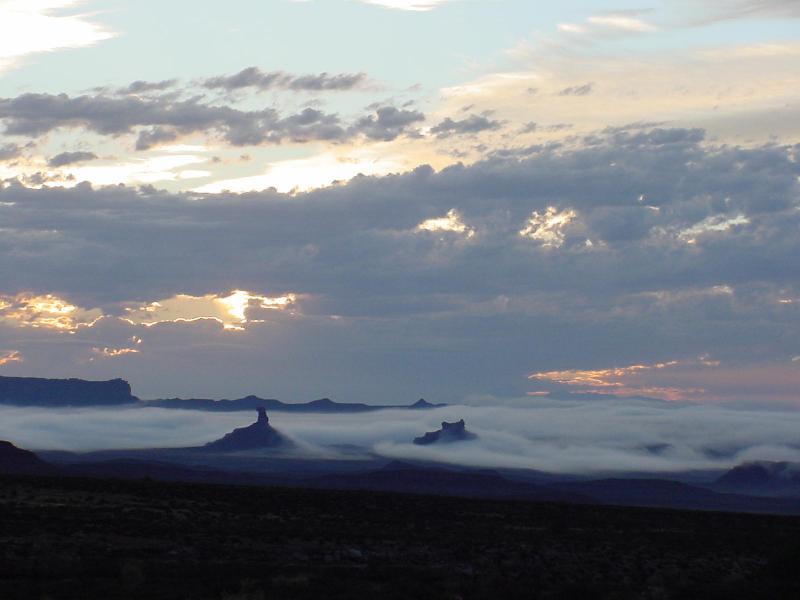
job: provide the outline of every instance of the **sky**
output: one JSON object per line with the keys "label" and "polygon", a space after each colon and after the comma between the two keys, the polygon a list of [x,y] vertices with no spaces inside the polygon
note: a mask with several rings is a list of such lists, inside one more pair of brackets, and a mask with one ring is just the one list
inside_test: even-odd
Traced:
{"label": "sky", "polygon": [[380,404],[405,402],[540,403],[554,398],[624,403],[637,398],[733,406],[793,406],[800,398],[800,4],[793,0],[609,0],[538,3],[519,0],[232,0],[225,3],[50,0],[0,0],[0,375],[128,379],[140,398],[263,396],[298,402],[323,397]]}

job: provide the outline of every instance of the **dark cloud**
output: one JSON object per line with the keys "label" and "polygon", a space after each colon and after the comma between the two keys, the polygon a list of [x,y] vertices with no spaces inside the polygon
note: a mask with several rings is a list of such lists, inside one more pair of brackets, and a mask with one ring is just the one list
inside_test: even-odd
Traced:
{"label": "dark cloud", "polygon": [[86,151],[75,151],[73,152],[63,152],[51,157],[48,161],[48,166],[55,168],[77,163],[93,160],[98,158],[95,153]]}
{"label": "dark cloud", "polygon": [[156,82],[151,82],[139,80],[133,82],[125,88],[121,89],[120,92],[128,94],[141,94],[151,92],[158,92],[167,90],[174,87],[177,83],[177,79],[169,79]]}
{"label": "dark cloud", "polygon": [[[224,394],[256,391],[300,399],[331,394],[350,398],[398,400],[430,393],[448,401],[474,392],[516,396],[528,390],[527,373],[555,369],[608,367],[710,355],[728,365],[781,364],[798,369],[789,359],[800,354],[800,267],[799,146],[715,147],[706,144],[702,131],[655,129],[600,134],[579,150],[550,145],[514,149],[470,166],[456,165],[437,173],[427,166],[401,175],[356,178],[346,184],[293,196],[267,191],[238,195],[173,194],[118,186],[32,189],[8,181],[0,192],[3,235],[0,239],[1,294],[55,293],[84,308],[100,307],[107,314],[124,315],[124,302],[154,302],[180,293],[198,295],[242,289],[273,296],[298,293],[297,313],[249,308],[251,322],[242,333],[225,332],[218,323],[178,323],[146,328],[111,319],[57,339],[46,329],[17,330],[0,322],[2,347],[20,351],[28,362],[4,366],[6,370],[61,364],[64,372],[95,376],[123,373],[156,394],[184,390]],[[133,335],[144,339],[141,353],[109,362],[84,363],[88,347],[120,347]],[[417,232],[420,222],[446,217],[450,210],[474,235],[452,231]]]}
{"label": "dark cloud", "polygon": [[351,129],[352,132],[360,133],[373,140],[390,141],[407,131],[409,127],[425,120],[424,114],[419,111],[400,109],[390,106],[383,106],[376,109],[374,115],[369,115],[358,120]]}
{"label": "dark cloud", "polygon": [[5,134],[19,136],[40,136],[60,128],[79,127],[104,135],[116,136],[138,132],[137,149],[147,149],[158,143],[172,141],[181,136],[195,133],[216,134],[233,146],[320,141],[340,142],[361,135],[378,140],[391,140],[404,133],[409,126],[424,120],[424,115],[416,111],[381,106],[372,114],[362,117],[349,126],[343,123],[338,115],[307,107],[296,114],[284,115],[271,108],[250,111],[205,103],[199,98],[180,100],[170,97],[143,98],[135,96],[115,97],[102,95],[71,97],[64,94],[25,94],[14,98],[0,99],[0,120],[5,124]]}
{"label": "dark cloud", "polygon": [[502,127],[502,122],[490,119],[485,116],[472,115],[462,120],[453,120],[449,116],[436,125],[431,128],[431,132],[440,138],[445,138],[457,135],[470,135],[486,131],[494,131]]}
{"label": "dark cloud", "polygon": [[16,158],[20,156],[22,152],[22,147],[16,144],[6,144],[0,145],[0,161],[8,160]]}
{"label": "dark cloud", "polygon": [[176,140],[180,135],[179,131],[174,128],[157,126],[139,131],[135,146],[136,151],[144,151],[160,145],[167,144]]}
{"label": "dark cloud", "polygon": [[584,96],[588,95],[593,92],[594,84],[590,82],[582,85],[571,86],[563,89],[557,94],[560,96]]}
{"label": "dark cloud", "polygon": [[202,86],[208,89],[219,89],[231,91],[247,88],[254,88],[262,91],[283,90],[311,92],[334,91],[346,91],[361,88],[368,84],[369,80],[365,73],[356,73],[334,74],[323,73],[312,75],[294,75],[280,71],[264,72],[256,67],[249,67],[233,75],[215,77],[204,80]]}

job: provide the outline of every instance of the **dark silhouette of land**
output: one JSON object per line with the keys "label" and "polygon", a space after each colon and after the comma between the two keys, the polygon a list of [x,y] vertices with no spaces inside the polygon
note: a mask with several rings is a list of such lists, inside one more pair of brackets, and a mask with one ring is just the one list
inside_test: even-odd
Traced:
{"label": "dark silhouette of land", "polygon": [[236,429],[220,439],[209,443],[202,447],[204,451],[217,452],[234,452],[265,448],[287,448],[293,445],[290,440],[270,426],[266,410],[262,407],[258,407],[258,420],[250,426]]}
{"label": "dark silhouette of land", "polygon": [[489,500],[373,492],[166,483],[148,479],[135,480],[18,476],[0,476],[0,596],[4,599],[148,599],[385,598],[636,599],[641,598],[754,600],[800,597],[800,518],[501,500]]}
{"label": "dark silhouette of land", "polygon": [[34,453],[26,450],[20,449],[10,442],[6,441],[0,441],[0,474],[54,474],[58,472],[57,468],[42,460]]}
{"label": "dark silhouette of land", "polygon": [[[577,503],[800,515],[800,498],[792,497],[732,493],[716,490],[713,483],[706,487],[663,479],[633,479],[565,480],[552,476],[546,481],[531,480],[530,474],[420,463],[388,462],[384,459],[330,461],[299,457],[282,452],[287,449],[287,442],[280,433],[270,427],[265,414],[255,424],[237,430],[210,444],[189,448],[110,451],[77,455],[66,453],[43,453],[51,462],[42,461],[32,453],[16,449],[5,462],[0,461],[0,473],[56,474],[69,477],[91,476],[133,479],[145,477],[166,481],[296,487],[301,488],[375,491],[481,498],[501,498],[513,500],[558,501]],[[251,455],[247,452],[260,449],[267,453]]]}
{"label": "dark silhouette of land", "polygon": [[788,496],[800,497],[800,465],[782,461],[778,462],[761,461],[757,462],[748,462],[733,468],[721,476],[715,483],[715,489],[744,493],[753,493],[763,495]]}
{"label": "dark silhouette of land", "polygon": [[462,419],[454,423],[444,422],[441,423],[441,429],[433,432],[428,432],[421,436],[414,439],[413,443],[419,445],[427,445],[439,443],[447,443],[477,439],[476,435],[466,430],[465,421]]}
{"label": "dark silhouette of land", "polygon": [[[317,474],[318,461],[285,458],[271,452],[286,442],[261,409],[257,421],[202,447],[171,450],[169,463],[156,449],[113,459],[50,463],[8,442],[0,442],[0,599],[147,598],[237,599],[296,598],[571,598],[764,599],[797,598],[800,593],[800,501],[794,498],[738,495],[669,480],[619,479],[536,482],[497,471],[390,462],[376,468],[342,470],[344,462],[325,466],[330,472]],[[222,466],[251,449],[264,449],[274,470],[270,474],[211,467],[218,456]],[[796,516],[748,515],[743,512],[783,513]]]}
{"label": "dark silhouette of land", "polygon": [[420,410],[446,406],[445,404],[434,404],[421,399],[410,405],[373,405],[362,403],[343,403],[324,398],[302,403],[289,403],[274,399],[267,399],[252,395],[233,400],[193,399],[172,398],[168,399],[141,400],[132,394],[130,384],[122,379],[107,381],[89,381],[78,379],[49,379],[8,377],[0,376],[0,404],[34,407],[98,407],[124,405],[218,412],[250,411],[264,408],[269,411],[321,413],[350,413],[369,412],[390,409],[405,409]]}
{"label": "dark silhouette of land", "polygon": [[132,393],[129,383],[121,379],[106,381],[89,381],[78,379],[49,379],[0,376],[0,404],[8,404],[22,406],[47,406],[54,407],[77,406],[116,406],[136,403],[138,399]]}

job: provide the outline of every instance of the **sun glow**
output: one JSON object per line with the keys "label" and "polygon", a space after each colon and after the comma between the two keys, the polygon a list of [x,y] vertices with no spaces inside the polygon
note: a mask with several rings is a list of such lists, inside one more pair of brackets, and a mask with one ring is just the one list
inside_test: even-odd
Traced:
{"label": "sun glow", "polygon": [[84,310],[53,294],[38,295],[24,294],[17,295],[0,297],[0,320],[16,326],[24,327],[58,329],[64,331],[73,332],[81,327],[90,326],[104,314],[98,309]]}
{"label": "sun glow", "polygon": [[273,297],[265,296],[242,290],[234,290],[229,295],[223,296],[212,294],[201,296],[194,296],[182,294],[140,306],[126,308],[125,319],[132,323],[150,326],[163,323],[178,322],[190,322],[202,320],[213,320],[219,322],[226,330],[242,331],[248,323],[262,322],[262,320],[250,317],[250,311],[259,309],[282,310],[291,308],[296,302],[297,296],[291,293],[281,296]]}

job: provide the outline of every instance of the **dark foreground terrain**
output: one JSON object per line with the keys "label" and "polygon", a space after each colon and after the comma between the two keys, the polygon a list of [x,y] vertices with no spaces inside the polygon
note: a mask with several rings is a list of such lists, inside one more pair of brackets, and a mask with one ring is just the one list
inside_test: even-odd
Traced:
{"label": "dark foreground terrain", "polygon": [[0,598],[154,598],[219,599],[328,598],[800,598],[800,518],[793,517],[419,496],[390,493],[230,486],[105,479],[5,476],[0,477]]}

